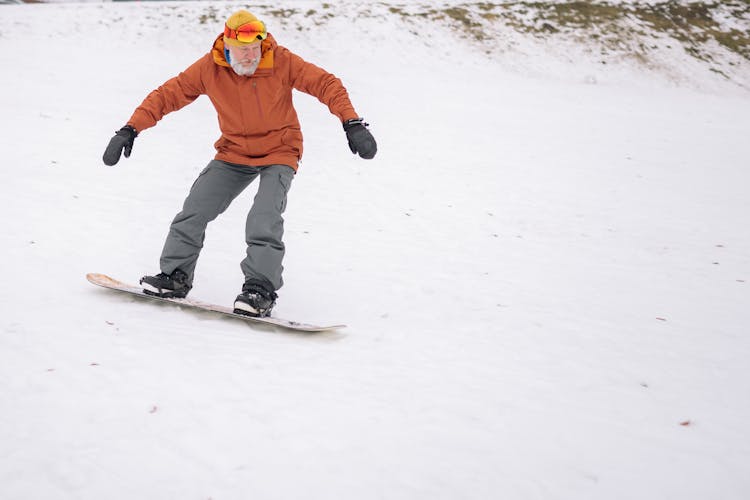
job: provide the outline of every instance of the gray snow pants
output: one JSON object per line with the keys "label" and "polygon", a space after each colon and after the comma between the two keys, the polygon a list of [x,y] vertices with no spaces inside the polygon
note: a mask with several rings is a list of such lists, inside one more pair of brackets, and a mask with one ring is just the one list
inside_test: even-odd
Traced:
{"label": "gray snow pants", "polygon": [[161,271],[168,274],[179,268],[186,273],[192,285],[197,260],[203,245],[207,225],[227,209],[230,204],[256,177],[260,177],[259,188],[247,217],[245,230],[247,247],[246,257],[240,264],[246,280],[255,279],[267,282],[277,291],[283,285],[282,274],[282,261],[286,249],[282,240],[284,228],[282,214],[286,207],[286,198],[296,171],[285,165],[272,165],[261,167],[253,167],[212,160],[195,181],[185,201],[181,212],[177,214],[172,223],[160,259]]}

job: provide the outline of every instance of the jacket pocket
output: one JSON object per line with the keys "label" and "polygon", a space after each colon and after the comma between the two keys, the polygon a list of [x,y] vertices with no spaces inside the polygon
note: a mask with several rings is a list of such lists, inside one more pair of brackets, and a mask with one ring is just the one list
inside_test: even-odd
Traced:
{"label": "jacket pocket", "polygon": [[300,129],[288,128],[283,131],[282,138],[282,143],[292,149],[296,155],[299,160],[302,157],[303,147],[303,136]]}

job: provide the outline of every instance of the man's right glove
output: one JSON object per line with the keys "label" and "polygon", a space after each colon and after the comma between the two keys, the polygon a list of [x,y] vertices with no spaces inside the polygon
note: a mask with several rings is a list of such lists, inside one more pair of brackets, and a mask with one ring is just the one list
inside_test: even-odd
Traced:
{"label": "man's right glove", "polygon": [[139,134],[132,126],[126,125],[116,132],[114,137],[110,141],[103,155],[103,162],[109,166],[114,166],[119,160],[124,149],[124,155],[127,159],[131,154],[135,137]]}
{"label": "man's right glove", "polygon": [[374,138],[367,128],[368,124],[364,122],[363,118],[349,119],[342,124],[347,136],[349,146],[352,152],[359,155],[362,159],[372,159],[375,155],[377,151],[377,145]]}

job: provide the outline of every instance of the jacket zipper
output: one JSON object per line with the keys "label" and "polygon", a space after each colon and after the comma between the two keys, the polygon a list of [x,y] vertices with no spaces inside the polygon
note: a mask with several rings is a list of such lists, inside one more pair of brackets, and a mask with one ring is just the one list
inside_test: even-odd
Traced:
{"label": "jacket zipper", "polygon": [[261,102],[257,88],[257,82],[253,81],[252,83],[253,89],[255,95],[256,101],[258,107],[259,113],[261,119],[264,119],[263,106],[262,108]]}

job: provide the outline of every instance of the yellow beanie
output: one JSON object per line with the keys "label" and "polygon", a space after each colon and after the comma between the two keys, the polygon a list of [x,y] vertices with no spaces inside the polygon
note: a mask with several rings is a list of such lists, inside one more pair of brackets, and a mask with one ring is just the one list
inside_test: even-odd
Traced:
{"label": "yellow beanie", "polygon": [[225,45],[239,46],[251,44],[263,40],[267,37],[267,31],[264,23],[251,13],[245,10],[238,10],[231,15],[227,20],[225,24],[224,35],[224,41]]}

